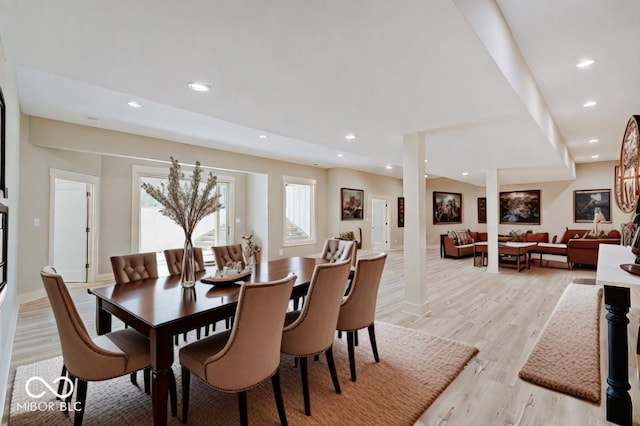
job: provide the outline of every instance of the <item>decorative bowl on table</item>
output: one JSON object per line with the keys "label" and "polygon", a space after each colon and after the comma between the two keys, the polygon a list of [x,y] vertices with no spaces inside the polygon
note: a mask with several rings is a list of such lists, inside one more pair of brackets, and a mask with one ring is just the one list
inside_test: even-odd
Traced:
{"label": "decorative bowl on table", "polygon": [[225,267],[221,270],[218,270],[215,275],[202,278],[201,281],[206,284],[233,284],[239,281],[243,281],[244,279],[248,277],[252,274],[252,270],[247,268],[243,270],[238,270],[233,268]]}

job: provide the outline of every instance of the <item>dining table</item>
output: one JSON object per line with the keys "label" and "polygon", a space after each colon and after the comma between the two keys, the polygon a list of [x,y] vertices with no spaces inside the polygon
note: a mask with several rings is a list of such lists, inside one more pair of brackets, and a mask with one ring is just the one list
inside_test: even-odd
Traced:
{"label": "dining table", "polygon": [[[325,259],[302,257],[291,257],[273,260],[253,265],[251,272],[236,282],[232,280],[216,282],[217,268],[208,267],[203,271],[197,273],[195,286],[191,288],[182,288],[179,275],[164,276],[138,280],[124,284],[113,284],[89,289],[88,292],[96,297],[96,327],[98,335],[111,332],[113,315],[125,323],[148,337],[150,344],[151,394],[154,425],[166,425],[168,403],[169,377],[174,360],[174,335],[189,331],[233,316],[236,309],[241,282],[261,283],[280,279],[293,272],[297,277],[292,290],[292,299],[306,294],[316,264],[325,263]],[[202,282],[203,279],[213,278],[214,285]]]}

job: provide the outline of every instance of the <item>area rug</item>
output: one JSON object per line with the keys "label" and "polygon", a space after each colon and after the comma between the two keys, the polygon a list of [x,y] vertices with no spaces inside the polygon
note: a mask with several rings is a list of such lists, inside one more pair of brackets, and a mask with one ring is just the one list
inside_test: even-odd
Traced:
{"label": "area rug", "polygon": [[[325,358],[309,362],[310,399],[312,415],[308,418],[304,413],[300,374],[292,358],[283,356],[280,373],[288,423],[294,425],[412,425],[464,368],[467,363],[477,352],[476,347],[413,330],[384,323],[376,322],[376,335],[381,362],[374,361],[367,332],[359,332],[359,344],[356,348],[357,382],[350,382],[346,339],[335,339],[334,356],[342,391],[339,396],[334,391]],[[84,425],[134,425],[151,423],[151,405],[149,397],[125,377],[103,382],[89,383]],[[38,400],[29,397],[25,390],[26,381],[33,376],[40,376],[50,383],[60,374],[62,359],[58,357],[18,368],[13,388],[10,416],[10,425],[71,425],[73,416],[66,417],[59,409],[59,404],[44,386],[39,387],[46,395]],[[215,391],[192,376],[188,421],[189,425],[238,425],[239,421],[237,396]],[[279,425],[271,384],[267,382],[247,393],[249,424]],[[180,369],[176,363],[174,371],[178,384],[178,418],[169,417],[169,424],[176,425],[181,423]],[[30,401],[41,401],[33,410],[28,410]],[[32,382],[30,392],[34,394],[37,384]],[[55,402],[50,408],[47,402]]]}
{"label": "area rug", "polygon": [[570,284],[564,292],[551,315],[540,336],[519,374],[522,379],[554,390],[594,402],[600,402],[601,396],[600,352],[599,326],[602,300],[602,288],[598,286],[575,284]]}

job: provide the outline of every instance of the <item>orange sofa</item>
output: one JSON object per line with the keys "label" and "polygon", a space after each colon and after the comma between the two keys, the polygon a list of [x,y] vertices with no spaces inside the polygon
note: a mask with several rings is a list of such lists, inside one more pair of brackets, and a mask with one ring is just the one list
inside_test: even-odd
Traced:
{"label": "orange sofa", "polygon": [[620,244],[621,234],[615,229],[610,231],[605,235],[598,238],[589,238],[588,234],[580,238],[572,238],[567,241],[567,259],[571,269],[575,264],[597,266],[599,247],[600,244]]}
{"label": "orange sofa", "polygon": [[457,258],[473,256],[474,252],[474,242],[483,241],[487,241],[487,233],[479,232],[469,231],[473,242],[466,244],[456,244],[457,241],[446,234],[443,234],[441,238],[443,249],[443,257],[448,258]]}

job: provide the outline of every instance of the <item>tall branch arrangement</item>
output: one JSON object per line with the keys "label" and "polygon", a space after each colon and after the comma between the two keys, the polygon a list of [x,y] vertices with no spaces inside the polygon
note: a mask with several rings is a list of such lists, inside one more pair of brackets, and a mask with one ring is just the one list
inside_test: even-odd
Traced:
{"label": "tall branch arrangement", "polygon": [[190,182],[185,182],[185,176],[178,161],[171,156],[171,165],[168,178],[168,186],[160,182],[160,188],[144,182],[141,187],[153,198],[164,207],[159,212],[170,218],[184,230],[186,236],[190,238],[196,226],[202,218],[217,211],[221,206],[219,199],[221,195],[216,189],[217,177],[209,173],[205,186],[201,189],[202,170],[198,161],[193,171]]}

